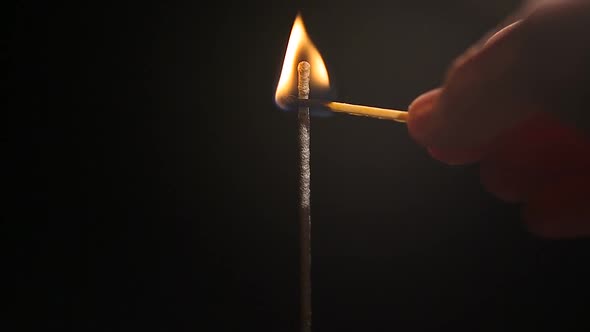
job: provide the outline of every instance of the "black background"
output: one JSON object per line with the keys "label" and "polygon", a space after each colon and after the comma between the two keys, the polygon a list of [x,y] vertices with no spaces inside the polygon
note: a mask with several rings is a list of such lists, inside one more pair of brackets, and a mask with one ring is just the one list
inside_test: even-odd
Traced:
{"label": "black background", "polygon": [[[7,121],[11,153],[5,158],[16,172],[7,174],[16,184],[7,203],[2,230],[7,291],[6,332],[34,326],[44,331],[298,331],[297,131],[295,114],[279,111],[272,100],[293,19],[300,9],[309,33],[326,61],[339,101],[405,109],[415,96],[440,84],[449,62],[516,8],[517,1],[289,1],[279,0],[253,3],[141,2],[21,2],[7,8],[10,72],[15,74],[6,91],[13,102],[4,113],[19,115],[18,127]],[[481,189],[475,166],[449,167],[433,160],[411,140],[404,125],[380,120],[341,115],[312,119],[313,331],[521,331],[525,330],[586,331],[590,329],[587,304],[590,288],[586,268],[590,245],[588,240],[548,241],[531,236],[520,222],[518,207],[502,203]]]}

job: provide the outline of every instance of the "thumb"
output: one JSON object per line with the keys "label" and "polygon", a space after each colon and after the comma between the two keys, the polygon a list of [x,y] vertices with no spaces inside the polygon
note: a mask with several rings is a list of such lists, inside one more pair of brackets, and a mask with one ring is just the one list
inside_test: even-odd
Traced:
{"label": "thumb", "polygon": [[586,129],[590,127],[590,123],[583,98],[588,93],[589,87],[590,32],[586,23],[590,18],[590,2],[583,1],[581,5],[574,6],[570,3],[541,8],[524,19],[508,26],[497,33],[481,48],[471,50],[456,60],[449,70],[443,86],[439,89],[418,97],[409,107],[408,130],[419,143],[432,148],[447,149],[462,149],[482,146],[532,113],[539,111],[555,112],[560,117]]}

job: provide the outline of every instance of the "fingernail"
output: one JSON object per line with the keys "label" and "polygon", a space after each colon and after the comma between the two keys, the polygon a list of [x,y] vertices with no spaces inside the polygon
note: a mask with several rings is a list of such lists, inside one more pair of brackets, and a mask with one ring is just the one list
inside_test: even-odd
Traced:
{"label": "fingernail", "polygon": [[428,146],[429,138],[432,132],[432,114],[431,109],[440,95],[441,89],[435,89],[425,93],[416,98],[408,107],[409,116],[407,126],[411,137],[421,145]]}
{"label": "fingernail", "polygon": [[484,46],[488,46],[507,35],[509,33],[515,28],[522,22],[522,20],[518,20],[504,27],[496,32],[489,38],[485,41]]}
{"label": "fingernail", "polygon": [[436,99],[437,99],[441,89],[439,88],[437,89],[431,90],[417,97],[408,107],[408,111],[410,112],[414,111],[418,111],[433,104]]}

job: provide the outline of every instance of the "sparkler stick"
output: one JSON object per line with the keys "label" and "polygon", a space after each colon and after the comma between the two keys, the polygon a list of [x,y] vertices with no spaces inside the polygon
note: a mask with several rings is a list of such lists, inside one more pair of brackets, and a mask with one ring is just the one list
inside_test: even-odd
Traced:
{"label": "sparkler stick", "polygon": [[[311,229],[310,206],[310,108],[320,107],[336,112],[342,112],[348,114],[405,122],[408,112],[395,110],[314,99],[310,99],[310,80],[316,93],[323,91],[329,91],[330,81],[323,59],[307,34],[301,16],[297,15],[291,31],[280,76],[275,93],[275,101],[282,110],[297,110],[298,114],[299,183],[299,206],[300,278],[300,332],[311,332],[312,319],[311,278]],[[298,91],[297,95],[290,95],[294,91],[295,79]],[[297,77],[295,77],[295,66],[297,70]]]}
{"label": "sparkler stick", "polygon": [[[300,251],[301,269],[300,274],[301,300],[301,332],[311,332],[312,313],[311,308],[311,232],[310,205],[310,116],[309,107],[305,105],[299,105],[298,110],[299,140],[300,166],[300,182],[299,186],[300,196],[300,203],[299,207],[300,219]],[[298,97],[303,100],[308,99],[310,90],[309,86],[311,65],[306,61],[302,61],[297,65],[298,75]]]}

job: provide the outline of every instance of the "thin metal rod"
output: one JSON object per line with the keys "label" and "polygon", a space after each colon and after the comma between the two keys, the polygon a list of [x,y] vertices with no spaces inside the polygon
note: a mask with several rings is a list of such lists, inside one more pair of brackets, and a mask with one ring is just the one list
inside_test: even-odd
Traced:
{"label": "thin metal rod", "polygon": [[[299,106],[298,112],[300,168],[299,192],[300,196],[299,212],[300,222],[300,292],[301,328],[301,332],[311,332],[312,314],[311,287],[311,229],[310,206],[310,116],[309,107],[305,106]],[[298,91],[300,99],[309,99],[309,88],[310,66],[308,62],[303,61],[298,64]]]}

